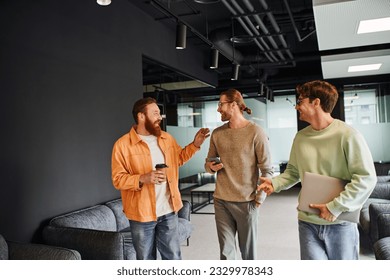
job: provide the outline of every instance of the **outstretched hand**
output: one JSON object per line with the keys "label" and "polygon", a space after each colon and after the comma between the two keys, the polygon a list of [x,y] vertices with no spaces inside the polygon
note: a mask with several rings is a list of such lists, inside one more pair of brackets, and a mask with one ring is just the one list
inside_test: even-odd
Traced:
{"label": "outstretched hand", "polygon": [[202,145],[206,138],[208,138],[210,136],[210,132],[209,128],[201,128],[196,134],[194,138],[193,144],[197,147],[200,148],[201,144]]}
{"label": "outstretched hand", "polygon": [[274,190],[271,179],[266,177],[260,177],[261,183],[261,184],[257,186],[257,191],[264,191],[268,196],[272,194],[274,191]]}
{"label": "outstretched hand", "polygon": [[333,215],[328,209],[326,205],[327,204],[310,204],[308,205],[312,208],[318,209],[320,212],[319,216],[323,219],[328,220],[326,221],[332,222],[336,220],[336,216]]}

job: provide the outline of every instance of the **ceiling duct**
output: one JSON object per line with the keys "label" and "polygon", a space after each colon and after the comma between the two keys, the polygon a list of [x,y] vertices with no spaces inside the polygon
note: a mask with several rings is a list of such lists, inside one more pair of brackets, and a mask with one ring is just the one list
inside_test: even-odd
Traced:
{"label": "ceiling duct", "polygon": [[[255,14],[253,16],[256,22],[264,33],[264,34],[268,34],[270,33],[266,26],[264,24],[262,20],[259,15]],[[275,19],[272,13],[273,12],[267,12],[268,19],[269,19],[276,33],[281,33],[281,32],[280,28]],[[249,0],[243,0],[243,2],[249,11],[250,12],[255,12],[255,10],[253,6]],[[283,35],[279,34],[278,37],[283,47],[286,48],[288,47]],[[273,37],[268,37],[268,39],[274,49],[278,49],[279,48]],[[266,2],[262,0],[260,0],[260,2],[264,10],[269,10]],[[279,56],[282,60],[286,60],[282,52],[281,51],[277,51],[277,52]],[[291,59],[293,58],[293,57],[290,51],[286,51]]]}
{"label": "ceiling duct", "polygon": [[237,63],[241,65],[243,64],[244,58],[244,57],[240,51],[236,49],[233,50],[232,42],[230,41],[231,37],[231,29],[230,27],[227,27],[223,28],[219,28],[212,31],[209,35],[209,40],[224,53],[229,60],[233,60],[233,52],[234,54],[234,58]]}
{"label": "ceiling duct", "polygon": [[[248,35],[255,37],[255,36],[259,36],[260,34],[257,29],[247,16],[243,16],[243,18],[241,17],[244,13],[244,10],[239,6],[237,2],[233,0],[231,1],[232,5],[226,0],[222,0],[222,2],[225,6],[232,14],[241,25],[243,29],[247,32]],[[265,56],[267,57],[269,61],[277,61],[277,59],[272,53],[270,54],[264,51],[269,50],[271,50],[270,49],[265,42],[263,38],[254,38],[254,43],[258,46],[261,51],[265,52]],[[266,47],[262,46],[265,45]],[[245,21],[243,19],[244,17]]]}
{"label": "ceiling duct", "polygon": [[201,4],[212,4],[220,2],[220,0],[192,0],[195,2]]}
{"label": "ceiling duct", "polygon": [[[293,60],[293,56],[288,48],[288,46],[284,37],[281,33],[281,30],[267,4],[265,0],[259,0],[260,3],[265,12],[262,14],[266,14],[272,26],[275,31],[275,35],[280,41],[282,48],[280,48],[271,34],[271,33],[265,25],[259,15],[256,11],[250,0],[244,0],[242,1],[247,11],[252,14],[247,14],[246,12],[236,0],[226,1],[228,0],[222,0],[222,2],[225,6],[232,14],[236,20],[240,23],[242,27],[247,33],[247,34],[253,38],[255,43],[270,62],[276,62]],[[252,17],[263,34],[262,35],[252,21],[250,17]],[[288,55],[288,59],[284,56],[283,51]],[[278,54],[278,57],[274,54]]]}
{"label": "ceiling duct", "polygon": [[255,54],[243,55],[238,49],[233,47],[231,40],[231,27],[221,27],[210,32],[209,38],[213,45],[214,45],[224,52],[225,56],[230,60],[233,60],[233,51],[234,53],[234,61],[241,65],[255,64],[261,62],[260,66],[265,67],[269,67],[273,65],[281,65],[281,62],[270,62],[267,57],[259,54]]}

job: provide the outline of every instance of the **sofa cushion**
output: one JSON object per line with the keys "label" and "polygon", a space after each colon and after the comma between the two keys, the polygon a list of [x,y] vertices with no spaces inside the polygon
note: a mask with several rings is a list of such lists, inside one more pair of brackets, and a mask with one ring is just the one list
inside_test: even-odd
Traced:
{"label": "sofa cushion", "polygon": [[130,224],[129,221],[125,215],[123,211],[122,200],[119,198],[105,203],[105,205],[111,209],[115,216],[117,225],[117,231],[121,231],[127,228],[129,228]]}
{"label": "sofa cushion", "polygon": [[186,240],[186,239],[190,237],[193,230],[193,225],[188,220],[181,218],[179,218],[179,236],[180,242],[182,242]]}
{"label": "sofa cushion", "polygon": [[81,260],[81,256],[79,252],[71,249],[41,244],[27,243],[8,242],[10,259],[15,260]]}
{"label": "sofa cushion", "polygon": [[365,203],[362,208],[361,211],[359,221],[360,226],[365,234],[369,235],[370,231],[370,224],[369,205],[372,203],[389,203],[389,200],[377,198],[369,198]]}
{"label": "sofa cushion", "polygon": [[377,176],[377,183],[390,182],[390,175],[386,175],[384,176]]}
{"label": "sofa cushion", "polygon": [[54,218],[50,221],[50,225],[54,226],[89,229],[107,231],[117,231],[116,219],[114,214],[111,209],[104,205],[97,205],[91,207],[68,213],[68,214],[61,215]]}
{"label": "sofa cushion", "polygon": [[374,190],[373,191],[370,196],[370,198],[377,198],[386,199],[390,200],[390,182],[378,182],[375,186]]}
{"label": "sofa cushion", "polygon": [[8,246],[6,241],[2,235],[0,233],[0,260],[8,260]]}
{"label": "sofa cushion", "polygon": [[379,240],[374,244],[374,248],[375,258],[378,260],[390,260],[390,237],[386,237]]}

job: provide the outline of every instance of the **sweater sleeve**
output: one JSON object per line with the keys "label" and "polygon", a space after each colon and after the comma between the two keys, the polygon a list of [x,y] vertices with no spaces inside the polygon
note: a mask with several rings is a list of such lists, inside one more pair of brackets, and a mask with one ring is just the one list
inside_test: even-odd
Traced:
{"label": "sweater sleeve", "polygon": [[353,130],[347,137],[343,146],[344,154],[348,163],[347,167],[351,178],[350,182],[345,186],[345,190],[336,198],[327,204],[327,207],[331,213],[337,217],[343,212],[348,211],[354,211],[362,207],[362,206],[370,195],[374,188],[376,183],[376,173],[372,157],[369,149],[363,137],[359,132]]}
{"label": "sweater sleeve", "polygon": [[290,153],[290,157],[286,168],[285,171],[278,176],[273,178],[272,180],[272,184],[275,192],[280,192],[280,191],[288,189],[293,186],[300,181],[300,177],[298,167],[295,149],[296,143],[296,137],[295,137]]}
{"label": "sweater sleeve", "polygon": [[[259,168],[261,176],[264,177],[271,178],[274,174],[272,166],[270,147],[269,141],[267,136],[261,128],[257,126],[258,131],[258,135],[257,140],[259,141],[255,141],[255,150],[257,162],[257,167]],[[256,193],[256,197],[255,200],[259,203],[263,203],[267,197],[266,193],[262,190],[260,193]]]}
{"label": "sweater sleeve", "polygon": [[260,127],[258,127],[259,131],[258,140],[255,144],[255,150],[257,161],[257,165],[261,173],[261,176],[270,178],[273,176],[273,172],[271,156],[270,149],[269,141],[267,136],[262,130]]}
{"label": "sweater sleeve", "polygon": [[[207,158],[216,157],[218,156],[217,151],[215,144],[214,138],[215,136],[215,131],[213,131],[210,138],[209,148]],[[205,170],[209,173],[214,174],[215,172],[208,167],[205,160],[204,166]]]}

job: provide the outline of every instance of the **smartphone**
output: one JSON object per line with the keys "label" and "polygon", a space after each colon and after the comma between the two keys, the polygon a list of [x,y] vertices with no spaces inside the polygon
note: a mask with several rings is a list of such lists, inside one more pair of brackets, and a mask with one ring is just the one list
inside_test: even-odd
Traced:
{"label": "smartphone", "polygon": [[219,157],[213,157],[211,158],[207,158],[206,161],[209,162],[214,162],[213,165],[221,163],[221,161]]}

